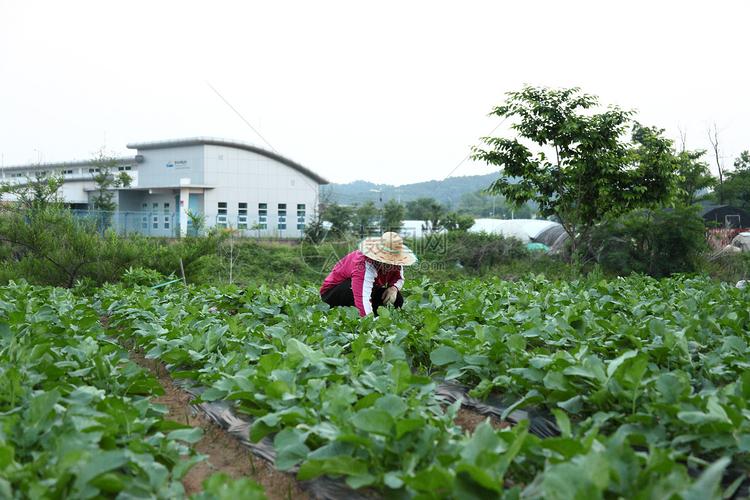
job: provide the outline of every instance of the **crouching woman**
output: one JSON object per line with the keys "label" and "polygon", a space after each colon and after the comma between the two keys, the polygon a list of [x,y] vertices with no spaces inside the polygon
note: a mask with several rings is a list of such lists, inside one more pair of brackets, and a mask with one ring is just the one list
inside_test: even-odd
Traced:
{"label": "crouching woman", "polygon": [[381,237],[367,238],[360,243],[359,248],[343,257],[334,267],[321,286],[320,293],[322,300],[331,307],[346,306],[356,306],[361,317],[372,313],[377,316],[377,309],[382,305],[392,305],[399,308],[404,304],[401,292],[404,282],[403,267],[413,265],[418,260],[413,252],[404,244],[401,236],[393,232],[386,232]]}

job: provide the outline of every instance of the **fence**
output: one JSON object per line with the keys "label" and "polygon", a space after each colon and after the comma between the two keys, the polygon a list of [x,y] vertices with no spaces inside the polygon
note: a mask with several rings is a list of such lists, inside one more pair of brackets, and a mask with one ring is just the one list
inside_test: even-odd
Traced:
{"label": "fence", "polygon": [[[165,237],[178,237],[180,229],[180,215],[174,212],[156,211],[108,211],[77,209],[70,210],[76,218],[90,222],[102,231],[106,229],[111,229],[121,235],[134,234],[141,234],[146,236]],[[286,220],[282,218],[271,220],[265,219],[260,223],[254,219],[241,215],[211,214],[204,216],[205,227],[231,228],[237,231],[238,235],[244,237],[285,239],[290,238],[298,238],[303,235],[305,224],[300,221],[295,221],[295,225],[287,225]],[[187,235],[196,235],[197,231],[189,218],[187,224]]]}

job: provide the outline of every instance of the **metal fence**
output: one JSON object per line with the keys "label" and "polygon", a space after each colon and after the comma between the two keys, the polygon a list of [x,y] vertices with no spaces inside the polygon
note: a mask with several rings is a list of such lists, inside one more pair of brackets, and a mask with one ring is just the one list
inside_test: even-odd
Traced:
{"label": "metal fence", "polygon": [[148,236],[175,237],[179,235],[179,220],[177,214],[173,212],[147,211],[111,211],[89,210],[72,210],[73,215],[82,220],[88,221],[101,230],[111,229],[120,234],[140,234]]}
{"label": "metal fence", "polygon": [[[141,234],[146,236],[165,237],[178,237],[180,232],[180,214],[175,212],[155,211],[107,211],[80,209],[70,210],[76,217],[93,225],[102,231],[111,229],[122,235],[133,234]],[[294,239],[301,237],[304,231],[304,222],[295,220],[293,225],[283,218],[268,220],[272,217],[264,218],[261,222],[248,216],[234,215],[208,214],[203,217],[204,230],[213,227],[234,229],[237,235],[242,237],[259,238]],[[198,231],[193,226],[192,222],[188,217],[187,224],[187,235],[197,235]]]}

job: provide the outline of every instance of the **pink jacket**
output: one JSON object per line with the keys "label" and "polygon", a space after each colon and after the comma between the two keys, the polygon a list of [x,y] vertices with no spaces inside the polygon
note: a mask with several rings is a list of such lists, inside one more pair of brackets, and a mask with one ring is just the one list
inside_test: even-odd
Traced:
{"label": "pink jacket", "polygon": [[390,266],[389,270],[384,270],[383,265],[364,256],[359,250],[355,250],[340,260],[325,279],[320,289],[321,295],[346,280],[351,278],[351,284],[355,305],[359,309],[360,317],[372,313],[371,294],[374,286],[380,287],[395,286],[400,290],[404,284],[403,266]]}

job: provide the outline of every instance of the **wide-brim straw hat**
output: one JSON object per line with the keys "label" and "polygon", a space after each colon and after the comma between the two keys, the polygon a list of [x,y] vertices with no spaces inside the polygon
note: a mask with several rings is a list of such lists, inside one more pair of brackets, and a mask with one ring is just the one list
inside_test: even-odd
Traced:
{"label": "wide-brim straw hat", "polygon": [[359,246],[359,250],[367,257],[373,260],[384,263],[394,265],[409,266],[417,262],[417,258],[413,252],[403,243],[403,239],[399,234],[392,232],[387,232],[379,237],[372,237],[364,239]]}

